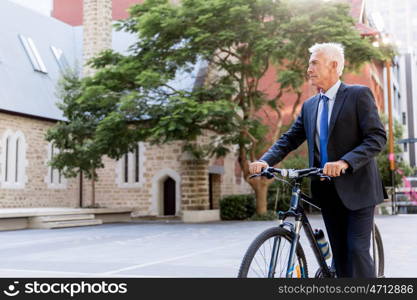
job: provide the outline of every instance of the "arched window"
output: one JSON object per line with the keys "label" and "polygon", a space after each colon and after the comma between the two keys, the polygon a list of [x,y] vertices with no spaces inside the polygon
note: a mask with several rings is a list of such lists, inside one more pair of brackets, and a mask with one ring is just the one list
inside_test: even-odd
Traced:
{"label": "arched window", "polygon": [[1,170],[3,175],[1,177],[1,188],[24,188],[25,184],[27,181],[26,172],[25,174],[27,164],[26,157],[26,147],[25,138],[22,132],[19,131],[15,132],[8,130],[4,133],[2,141],[1,164]]}
{"label": "arched window", "polygon": [[10,171],[10,162],[11,164],[10,155],[10,141],[11,137],[7,135],[4,149],[5,153],[5,159],[3,163],[5,167],[4,176],[4,181],[7,182],[9,181]]}
{"label": "arched window", "polygon": [[15,148],[16,152],[15,157],[15,177],[14,179],[16,183],[18,182],[19,178],[19,138],[16,139],[16,144]]}
{"label": "arched window", "polygon": [[142,169],[144,156],[143,155],[143,149],[144,147],[142,143],[138,143],[132,152],[127,153],[118,161],[116,173],[117,183],[119,187],[137,187],[141,185],[143,181],[143,171]]}
{"label": "arched window", "polygon": [[124,183],[128,183],[129,181],[129,154],[125,154],[124,156],[123,171],[123,176],[124,180],[123,181]]}
{"label": "arched window", "polygon": [[59,189],[60,188],[66,188],[67,186],[67,181],[60,170],[56,169],[49,165],[49,161],[51,161],[54,157],[60,153],[60,151],[53,143],[49,143],[48,146],[48,157],[47,161],[48,169],[47,176],[45,177],[45,181],[47,184],[49,188]]}
{"label": "arched window", "polygon": [[139,166],[140,162],[139,157],[139,144],[137,144],[135,148],[134,155],[134,182],[139,182],[139,171],[140,167]]}

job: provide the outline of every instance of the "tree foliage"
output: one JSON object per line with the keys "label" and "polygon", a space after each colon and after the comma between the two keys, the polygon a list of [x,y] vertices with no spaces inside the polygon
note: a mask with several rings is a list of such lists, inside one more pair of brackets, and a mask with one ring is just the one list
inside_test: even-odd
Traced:
{"label": "tree foliage", "polygon": [[[164,143],[176,140],[184,140],[185,146],[199,157],[226,155],[232,145],[238,145],[239,162],[246,178],[248,174],[248,160],[255,160],[263,149],[272,143],[263,138],[271,130],[274,137],[280,132],[282,121],[272,128],[265,127],[257,112],[268,104],[281,117],[282,95],[287,92],[295,92],[298,98],[293,109],[294,114],[301,99],[301,87],[304,82],[309,57],[308,48],[316,42],[336,41],[345,45],[348,68],[353,69],[372,59],[383,59],[383,53],[370,45],[370,40],[361,37],[354,27],[354,21],[349,15],[349,6],[339,3],[325,3],[319,0],[290,1],[278,0],[183,0],[180,5],[171,4],[168,0],[146,0],[143,4],[134,6],[130,10],[130,17],[116,24],[117,29],[134,35],[137,39],[130,47],[127,56],[108,49],[88,63],[98,71],[93,76],[71,81],[62,107],[69,122],[59,124],[47,137],[68,153],[54,159],[53,164],[60,168],[72,160],[89,161],[92,166],[100,168],[102,154],[116,159],[132,149],[137,142]],[[203,83],[187,89],[179,88],[176,80],[179,74],[191,74],[199,63],[206,63],[208,71]],[[281,85],[276,95],[271,98],[259,86],[271,65],[278,71],[276,81]],[[208,133],[212,137],[207,144],[202,145],[195,142],[197,137]],[[79,146],[70,145],[79,141]]]}

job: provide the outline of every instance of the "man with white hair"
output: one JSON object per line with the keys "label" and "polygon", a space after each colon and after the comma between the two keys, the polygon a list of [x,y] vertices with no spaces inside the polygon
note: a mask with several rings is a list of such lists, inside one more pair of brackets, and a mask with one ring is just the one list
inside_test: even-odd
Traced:
{"label": "man with white hair", "polygon": [[312,196],[319,202],[331,245],[337,277],[375,277],[374,263],[370,255],[370,240],[373,223],[375,205],[383,201],[383,190],[376,162],[375,157],[383,148],[386,142],[386,133],[380,120],[371,90],[366,86],[344,84],[339,79],[342,74],[344,65],[344,49],[342,45],[335,43],[316,44],[309,49],[311,54],[307,71],[311,84],[317,88],[319,93],[304,102],[299,116],[290,129],[278,139],[272,147],[258,161],[251,163],[249,169],[251,174],[259,173],[264,168],[277,164],[290,152],[307,140],[310,167],[322,167],[324,174],[332,177],[332,181],[312,180],[311,185]]}

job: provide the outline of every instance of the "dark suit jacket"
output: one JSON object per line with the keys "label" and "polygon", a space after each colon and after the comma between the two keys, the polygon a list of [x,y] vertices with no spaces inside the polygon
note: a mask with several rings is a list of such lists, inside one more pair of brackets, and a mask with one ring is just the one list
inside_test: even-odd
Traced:
{"label": "dark suit jacket", "polygon": [[[383,202],[383,191],[380,177],[374,157],[382,150],[386,142],[386,133],[380,120],[372,93],[368,87],[357,85],[347,85],[342,83],[338,90],[333,108],[329,125],[328,156],[328,161],[346,160],[350,167],[344,175],[332,179],[334,183],[339,196],[344,204],[348,209],[355,210]],[[290,129],[278,139],[275,143],[261,158],[271,166],[277,164],[290,152],[307,140],[309,156],[309,167],[315,166],[315,143],[316,123],[319,100],[319,94],[304,102],[300,114]],[[313,197],[318,196],[314,189],[316,183],[312,182],[312,189]]]}

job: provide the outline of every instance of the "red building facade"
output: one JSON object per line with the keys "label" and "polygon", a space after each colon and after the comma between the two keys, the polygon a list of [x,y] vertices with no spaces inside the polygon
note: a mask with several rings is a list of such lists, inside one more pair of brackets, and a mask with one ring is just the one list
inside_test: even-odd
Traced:
{"label": "red building facade", "polygon": [[[53,4],[52,17],[53,17],[73,26],[78,26],[82,25],[83,21],[83,0],[53,0]],[[141,3],[145,0],[112,0],[113,7],[113,11],[112,15],[114,20],[118,20],[127,18],[128,14],[127,9],[131,6],[135,4]]]}

